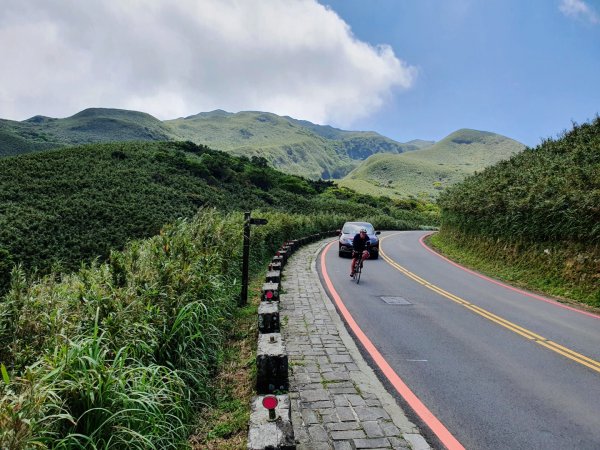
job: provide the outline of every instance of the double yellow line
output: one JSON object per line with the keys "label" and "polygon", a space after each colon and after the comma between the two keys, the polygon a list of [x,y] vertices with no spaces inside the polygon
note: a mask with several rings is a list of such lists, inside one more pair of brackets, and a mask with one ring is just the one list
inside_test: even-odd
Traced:
{"label": "double yellow line", "polygon": [[558,344],[535,333],[500,317],[455,295],[448,292],[416,275],[394,261],[380,248],[380,254],[385,261],[404,275],[438,294],[455,302],[461,305],[475,313],[501,326],[543,346],[550,350],[600,373],[600,362],[585,356]]}

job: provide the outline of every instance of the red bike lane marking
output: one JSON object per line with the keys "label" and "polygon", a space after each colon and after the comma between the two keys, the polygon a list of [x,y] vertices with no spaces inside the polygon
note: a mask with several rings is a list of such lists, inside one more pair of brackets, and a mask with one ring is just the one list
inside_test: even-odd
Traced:
{"label": "red bike lane marking", "polygon": [[325,259],[325,257],[330,248],[335,242],[335,241],[327,245],[321,254],[321,265],[323,278],[330,293],[334,301],[346,322],[357,338],[392,385],[413,410],[437,437],[444,446],[449,450],[464,450],[464,447],[459,442],[410,389],[392,368],[355,321],[343,302],[340,296],[335,289],[331,280],[328,275]]}
{"label": "red bike lane marking", "polygon": [[599,315],[568,306],[551,299],[522,290],[513,286],[508,285],[467,268],[451,260],[429,247],[424,241],[424,239],[434,233],[430,233],[422,236],[419,240],[421,245],[430,252],[454,266],[464,271],[497,285],[534,299],[541,301],[591,317],[595,319],[600,319]]}

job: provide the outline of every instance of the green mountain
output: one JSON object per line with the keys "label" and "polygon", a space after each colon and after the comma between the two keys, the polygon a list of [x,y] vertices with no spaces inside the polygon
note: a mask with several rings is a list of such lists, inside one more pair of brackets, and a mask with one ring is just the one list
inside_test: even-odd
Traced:
{"label": "green mountain", "polygon": [[328,178],[332,175],[346,173],[354,167],[352,160],[341,153],[339,146],[333,141],[314,133],[307,128],[275,114],[252,112],[228,113],[220,110],[164,122],[175,130],[183,139],[237,155],[249,157],[264,157],[272,166],[288,172],[308,176],[312,178]]}
{"label": "green mountain", "polygon": [[142,141],[162,141],[176,140],[177,136],[169,127],[149,114],[133,111],[102,108],[91,108],[82,111],[68,118],[58,119],[38,115],[21,122],[5,120],[0,120],[0,156],[7,156],[59,147],[99,142]]}
{"label": "green mountain", "polygon": [[416,150],[433,145],[434,141],[415,140],[402,144],[374,132],[352,131],[347,131],[338,129],[328,126],[317,125],[307,121],[293,119],[287,116],[284,117],[290,121],[305,127],[320,136],[340,142],[344,148],[346,153],[353,159],[363,160],[373,154],[381,152],[388,153],[399,153]]}
{"label": "green mountain", "polygon": [[418,197],[434,198],[447,187],[461,181],[467,176],[499,161],[507,159],[512,155],[525,149],[524,145],[509,138],[494,133],[465,129],[454,132],[435,144],[423,147],[419,150],[396,155],[386,154],[373,155],[339,182],[340,185],[373,195],[386,195],[393,198]]}
{"label": "green mountain", "polygon": [[[97,108],[89,108],[65,119],[51,121],[48,125],[49,130],[64,138],[70,144],[79,144],[96,142],[141,140],[146,141],[160,141],[171,140],[175,137],[171,129],[160,121],[147,113],[115,109]],[[32,117],[29,121],[36,119]]]}
{"label": "green mountain", "polygon": [[26,122],[18,122],[0,119],[0,157],[7,156],[18,155],[17,154],[44,150],[61,146],[55,137],[43,132],[38,126]]}
{"label": "green mountain", "polygon": [[420,145],[410,144],[402,144],[373,132],[347,131],[269,113],[248,111],[234,114],[219,110],[164,122],[174,129],[176,133],[187,140],[239,155],[264,157],[275,167],[286,172],[303,175],[312,178],[340,178],[354,168],[361,161],[373,154],[382,152],[397,153],[418,149]]}
{"label": "green mountain", "polygon": [[378,153],[399,153],[416,150],[431,144],[425,141],[418,141],[402,144],[373,132],[347,131],[263,112],[250,112],[230,113],[220,110],[162,122],[149,114],[133,111],[102,108],[91,108],[64,119],[36,116],[21,122],[0,119],[0,156],[7,156],[65,146],[99,142],[142,141],[177,141],[186,140],[242,156],[262,156],[274,167],[286,172],[313,178],[341,178],[369,156]]}
{"label": "green mountain", "polygon": [[[459,130],[438,143],[420,140],[400,143],[374,132],[348,131],[270,113],[249,111],[234,113],[218,110],[172,120],[161,121],[146,113],[118,109],[90,108],[69,117],[60,119],[41,116],[36,116],[21,122],[0,119],[0,157],[60,147],[102,142],[147,141],[188,141],[241,156],[265,158],[270,165],[287,173],[300,175],[312,179],[340,179],[356,168],[341,184],[366,192],[404,197],[408,195],[425,195],[434,197],[438,190],[463,178],[467,175],[524,148],[521,144],[496,134],[467,130]],[[359,168],[362,162],[371,158]]]}

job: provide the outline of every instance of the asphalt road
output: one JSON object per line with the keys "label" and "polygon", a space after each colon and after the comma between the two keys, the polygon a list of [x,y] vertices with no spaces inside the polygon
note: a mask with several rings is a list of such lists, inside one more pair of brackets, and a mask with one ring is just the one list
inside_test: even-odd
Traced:
{"label": "asphalt road", "polygon": [[[466,449],[600,449],[600,316],[576,311],[502,286],[463,270],[426,249],[419,240],[426,232],[383,232],[380,259],[366,261],[360,284],[355,284],[349,276],[350,259],[338,257],[337,244],[326,248],[323,260],[333,288],[358,325],[395,372],[433,414]],[[318,269],[323,273],[322,262]]]}

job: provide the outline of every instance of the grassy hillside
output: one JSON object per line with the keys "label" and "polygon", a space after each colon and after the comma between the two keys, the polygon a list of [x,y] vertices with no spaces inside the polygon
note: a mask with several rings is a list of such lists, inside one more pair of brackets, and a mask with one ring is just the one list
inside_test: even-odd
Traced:
{"label": "grassy hillside", "polygon": [[298,120],[285,116],[284,118],[292,122],[308,129],[318,135],[341,143],[345,153],[353,159],[365,160],[370,155],[382,152],[385,153],[400,153],[428,147],[435,143],[431,141],[415,140],[405,143],[400,143],[374,132],[354,131],[349,131],[337,129],[330,126],[317,125],[307,121]]}
{"label": "grassy hillside", "polygon": [[392,198],[404,198],[409,197],[422,198],[430,200],[434,199],[438,192],[452,184],[461,181],[467,174],[464,166],[452,164],[439,164],[427,161],[411,159],[398,155],[379,154],[371,157],[343,179],[339,181],[339,185],[372,195],[386,195]]}
{"label": "grassy hillside", "polygon": [[80,265],[80,261],[107,257],[111,249],[122,247],[128,239],[152,236],[163,226],[179,217],[190,217],[201,206],[214,207],[224,211],[270,208],[288,212],[303,213],[317,211],[353,215],[357,210],[376,221],[378,216],[386,216],[390,226],[417,227],[429,220],[417,211],[406,211],[404,205],[388,200],[371,198],[336,189],[327,182],[311,181],[279,172],[267,166],[266,160],[259,158],[240,158],[190,143],[139,143],[94,144],[0,159],[0,266],[9,271],[7,261],[46,271],[54,266],[72,270]]}
{"label": "grassy hillside", "polygon": [[56,137],[43,132],[39,127],[31,125],[25,122],[17,122],[6,120],[0,120],[0,157],[18,155],[18,154],[44,150],[61,146]]}
{"label": "grassy hillside", "polygon": [[103,108],[89,108],[67,118],[47,121],[37,122],[39,115],[27,121],[33,123],[43,124],[42,129],[57,136],[64,142],[70,144],[78,144],[113,141],[157,141],[170,140],[176,137],[172,130],[166,125],[152,116],[142,112]]}
{"label": "grassy hillside", "polygon": [[528,274],[525,278],[537,279],[539,288],[549,289],[555,294],[578,298],[600,307],[600,118],[592,122],[574,128],[556,140],[547,140],[535,149],[528,149],[477,174],[452,187],[440,196],[439,201],[443,216],[442,238],[469,246],[502,264],[517,264]]}
{"label": "grassy hillside", "polygon": [[177,141],[186,140],[243,156],[260,156],[266,158],[271,165],[286,172],[313,178],[340,178],[354,168],[358,162],[375,153],[384,152],[398,153],[417,149],[428,144],[424,141],[402,144],[373,132],[347,131],[268,113],[254,112],[228,113],[220,110],[163,122],[145,113],[117,109],[91,108],[67,118],[59,119],[37,116],[22,122],[0,120],[0,157],[64,146],[98,142],[147,141]]}
{"label": "grassy hillside", "polygon": [[373,195],[386,195],[392,197],[412,197],[433,199],[446,188],[462,180],[467,176],[496,162],[507,158],[525,148],[522,144],[508,138],[492,133],[463,129],[430,146],[423,146],[418,150],[397,155],[381,154],[372,156],[340,181],[340,185]]}
{"label": "grassy hillside", "polygon": [[219,111],[215,113],[202,113],[198,115],[166,122],[187,140],[245,157],[262,156],[273,166],[288,172],[318,178],[324,173],[338,170],[345,171],[354,166],[351,159],[340,154],[335,143],[287,120],[275,114],[246,112],[232,114]]}
{"label": "grassy hillside", "polygon": [[42,116],[36,116],[21,122],[5,120],[0,120],[0,156],[8,156],[23,153],[86,143],[122,141],[153,141],[176,140],[180,138],[166,125],[157,119],[145,113],[124,110],[103,108],[89,108],[67,118],[59,119]]}
{"label": "grassy hillside", "polygon": [[275,167],[286,172],[297,174],[312,178],[340,178],[356,166],[358,161],[378,152],[388,152],[397,153],[418,149],[416,145],[402,144],[373,132],[352,132],[268,113],[247,111],[233,114],[222,111],[215,111],[165,122],[186,139],[239,155],[249,156],[256,155],[263,156]]}

